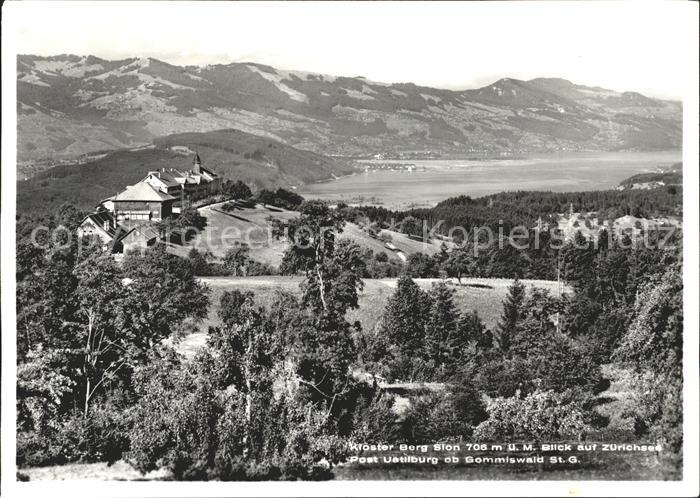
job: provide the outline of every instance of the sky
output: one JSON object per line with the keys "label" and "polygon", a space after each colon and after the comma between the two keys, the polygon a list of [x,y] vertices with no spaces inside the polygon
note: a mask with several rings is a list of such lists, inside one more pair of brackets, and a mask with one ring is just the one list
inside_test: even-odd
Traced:
{"label": "sky", "polygon": [[[256,62],[282,68],[346,76],[362,76],[380,82],[408,82],[441,88],[464,89],[487,85],[501,78],[562,77],[576,83],[619,90],[630,90],[661,98],[681,99],[689,68],[684,50],[697,35],[691,2],[669,1],[641,2],[427,2],[274,3],[270,2],[11,2],[11,25],[17,53],[43,55],[69,53],[119,59],[139,56],[156,58],[178,65],[226,64],[232,62]],[[5,3],[3,29],[9,24]]]}

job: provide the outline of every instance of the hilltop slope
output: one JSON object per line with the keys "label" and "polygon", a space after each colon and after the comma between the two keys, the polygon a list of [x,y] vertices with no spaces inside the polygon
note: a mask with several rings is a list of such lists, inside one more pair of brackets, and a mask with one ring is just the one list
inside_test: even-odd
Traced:
{"label": "hilltop slope", "polygon": [[253,63],[179,67],[153,59],[130,59],[115,61],[69,55],[46,57],[19,55],[17,60],[18,96],[18,150],[20,167],[26,169],[45,158],[75,157],[89,152],[145,145],[156,137],[185,132],[198,132],[232,128],[278,140],[294,147],[330,155],[407,154],[463,154],[506,151],[518,153],[557,150],[668,149],[681,147],[681,105],[628,92],[622,93],[595,87],[587,87],[556,79],[517,80],[505,78],[481,89],[456,91],[417,86],[411,83],[380,84],[361,77],[341,77],[282,70]]}
{"label": "hilltop slope", "polygon": [[243,181],[260,187],[300,185],[304,183],[327,179],[352,172],[353,168],[349,162],[294,148],[269,138],[254,135],[237,130],[218,130],[204,133],[185,133],[172,135],[156,139],[154,143],[159,148],[180,148],[185,147],[190,150],[195,150],[215,168],[217,172],[229,178]]}
{"label": "hilltop slope", "polygon": [[236,130],[222,130],[208,133],[192,133],[168,136],[157,139],[155,145],[137,150],[122,150],[110,153],[94,161],[83,164],[69,164],[52,167],[27,180],[17,182],[18,207],[23,210],[31,210],[35,205],[44,208],[68,202],[90,209],[100,200],[113,195],[143,178],[148,171],[165,168],[187,169],[191,168],[194,149],[198,151],[206,166],[228,179],[241,180],[256,188],[295,185],[348,173],[354,170],[348,162],[293,148],[269,138],[252,135]]}
{"label": "hilltop slope", "polygon": [[[173,246],[171,251],[185,258],[193,247],[203,252],[209,252],[215,258],[222,259],[235,242],[246,243],[251,249],[250,257],[255,260],[279,268],[284,253],[288,247],[288,242],[271,237],[272,227],[270,219],[288,220],[298,216],[299,212],[258,204],[250,206],[240,205],[234,211],[226,212],[221,209],[222,202],[199,208],[199,212],[206,220],[206,226],[202,232],[196,235],[184,246]],[[383,253],[390,259],[400,261],[418,251],[431,255],[441,250],[439,242],[435,241],[426,244],[410,239],[407,235],[383,229],[383,233],[389,235],[395,250],[390,249],[381,239],[370,236],[368,232],[356,224],[348,221],[339,237],[343,239],[348,239],[367,249],[371,249],[375,254]]]}

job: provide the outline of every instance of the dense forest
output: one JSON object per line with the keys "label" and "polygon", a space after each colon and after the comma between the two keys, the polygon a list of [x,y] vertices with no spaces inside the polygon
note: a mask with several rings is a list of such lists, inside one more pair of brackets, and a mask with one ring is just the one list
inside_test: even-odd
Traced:
{"label": "dense forest", "polygon": [[[637,246],[641,252],[651,247],[663,245],[680,237],[681,228],[667,222],[668,218],[682,218],[682,192],[680,187],[669,186],[651,190],[617,190],[561,193],[545,192],[523,192],[501,193],[479,198],[464,196],[448,199],[429,209],[394,211],[374,206],[351,207],[341,204],[338,209],[346,220],[354,222],[377,234],[386,229],[402,232],[420,241],[439,240],[445,244],[440,252],[431,256],[419,253],[409,255],[406,271],[413,277],[465,276],[507,278],[556,279],[563,269],[566,244],[577,241],[557,227],[560,218],[566,219],[572,213],[593,213],[594,220],[601,229],[595,236],[582,239],[580,231],[577,246],[591,245],[596,252],[613,245],[624,247]],[[613,230],[603,225],[627,214],[637,218],[662,219],[658,229],[647,229],[643,234],[634,230]]]}
{"label": "dense forest", "polygon": [[[629,478],[678,478],[682,465],[682,232],[663,242],[644,246],[576,237],[557,250],[543,250],[541,255],[508,247],[474,256],[470,247],[442,250],[434,256],[417,254],[404,265],[392,264],[339,236],[348,220],[361,214],[381,223],[394,216],[420,216],[473,226],[483,223],[532,224],[541,216],[573,209],[645,215],[679,215],[680,189],[561,194],[522,191],[476,199],[465,197],[447,200],[431,210],[394,213],[377,208],[332,208],[321,202],[300,200],[281,191],[264,193],[267,203],[292,203],[300,216],[274,224],[274,235],[298,241],[287,249],[281,267],[268,271],[302,275],[301,297],[280,291],[266,308],[256,304],[250,292],[229,291],[221,297],[218,325],[209,327],[205,346],[191,359],[174,351],[177,338],[199,326],[210,305],[209,289],[195,277],[216,266],[194,251],[187,259],[172,255],[161,245],[125,255],[122,262],[71,236],[83,214],[71,206],[17,220],[18,467],[124,459],[143,472],[163,468],[176,480],[330,479],[349,455],[349,443],[375,442],[432,443],[438,441],[606,441],[659,442],[665,448],[643,468],[621,472]],[[464,277],[485,274],[514,278],[497,327],[487,329],[476,310],[457,311],[453,288]],[[400,277],[375,331],[347,320],[347,312],[358,307],[358,294],[371,271],[388,272]],[[595,409],[609,383],[604,367],[612,365],[627,372],[632,397],[623,418],[629,422],[627,431],[608,429],[610,420]],[[517,277],[555,278],[556,272],[574,290],[557,297],[537,288],[526,289]],[[383,383],[440,384],[444,389],[403,393],[409,403],[398,413],[396,394],[383,388]],[[237,247],[216,268],[234,276],[250,265],[248,248]],[[429,293],[418,287],[412,278],[428,274],[457,277],[437,282]],[[63,230],[41,233],[35,245],[30,235],[38,224]],[[590,463],[591,476],[607,476],[608,466]]]}
{"label": "dense forest", "polygon": [[556,221],[559,215],[564,215],[570,212],[596,212],[600,220],[610,220],[627,215],[646,218],[682,216],[682,186],[670,185],[663,188],[647,190],[614,190],[571,192],[556,192],[522,191],[500,193],[476,198],[461,196],[448,199],[431,208],[395,211],[375,206],[362,206],[355,208],[357,216],[364,216],[373,222],[387,225],[392,222],[399,222],[410,217],[420,221],[425,220],[429,231],[434,230],[440,234],[447,234],[452,227],[461,227],[470,232],[475,228],[503,226],[506,230],[519,225],[535,227],[539,220],[547,222]]}

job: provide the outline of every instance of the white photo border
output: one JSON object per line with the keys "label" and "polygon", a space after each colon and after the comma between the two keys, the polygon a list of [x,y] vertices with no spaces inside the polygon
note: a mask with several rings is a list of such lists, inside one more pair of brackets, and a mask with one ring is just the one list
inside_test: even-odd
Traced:
{"label": "white photo border", "polygon": [[[104,497],[121,496],[298,496],[636,496],[697,496],[700,491],[697,470],[700,466],[698,458],[698,332],[700,328],[698,317],[699,292],[698,281],[700,245],[698,239],[700,225],[698,197],[698,139],[700,132],[698,125],[698,4],[693,2],[665,2],[667,8],[681,9],[686,13],[684,22],[676,28],[688,33],[688,44],[669,56],[684,58],[688,68],[683,104],[684,252],[684,446],[683,480],[678,481],[340,481],[318,482],[167,482],[55,481],[17,482],[16,477],[16,431],[15,427],[16,384],[15,233],[16,194],[16,60],[17,52],[16,37],[26,2],[8,2],[3,5],[2,32],[2,175],[1,243],[2,339],[2,496]],[[632,15],[620,23],[634,22]],[[166,8],[169,2],[155,2]],[[207,2],[197,2],[203,9]],[[564,2],[549,2],[554,6]]]}

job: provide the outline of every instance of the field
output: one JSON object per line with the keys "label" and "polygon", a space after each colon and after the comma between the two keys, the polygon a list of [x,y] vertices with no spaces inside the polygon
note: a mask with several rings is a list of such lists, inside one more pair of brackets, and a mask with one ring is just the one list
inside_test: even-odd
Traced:
{"label": "field", "polygon": [[[199,327],[199,331],[185,337],[177,348],[185,354],[191,354],[205,343],[207,327],[219,324],[218,316],[219,304],[222,293],[235,289],[254,292],[257,305],[269,306],[278,290],[299,293],[302,277],[278,276],[265,276],[261,277],[208,277],[199,279],[209,286],[211,303],[208,316]],[[505,279],[483,279],[471,278],[462,280],[462,284],[458,286],[455,280],[445,280],[455,291],[455,302],[460,311],[476,310],[487,327],[494,329],[502,311],[502,303],[513,280]],[[352,322],[359,321],[365,333],[373,333],[388,300],[396,288],[397,279],[364,279],[364,287],[359,296],[359,309],[349,311],[347,319]],[[536,287],[545,288],[555,295],[558,291],[556,281],[524,280],[522,282],[527,288]],[[426,290],[441,279],[414,279],[420,287]]]}
{"label": "field", "polygon": [[[278,267],[288,243],[272,238],[270,218],[284,220],[298,216],[297,212],[259,204],[252,206],[239,205],[235,211],[226,212],[221,209],[223,202],[200,208],[199,213],[206,218],[207,227],[184,246],[172,245],[170,251],[184,257],[193,247],[203,252],[208,251],[217,259],[223,258],[227,250],[237,242],[248,244],[251,248],[250,257],[257,261]],[[350,239],[362,247],[370,249],[375,253],[385,253],[391,259],[399,260],[398,250],[406,257],[416,252],[433,254],[441,250],[438,240],[426,244],[410,239],[407,235],[385,229],[383,233],[389,235],[392,244],[396,246],[397,252],[392,251],[380,240],[371,236],[354,223],[347,223],[340,238]]]}
{"label": "field", "polygon": [[249,207],[242,207],[232,212],[221,211],[221,203],[199,208],[199,213],[206,218],[206,228],[184,246],[173,245],[171,251],[184,257],[193,247],[202,252],[210,252],[217,259],[223,258],[227,250],[237,243],[246,243],[250,248],[250,256],[257,261],[278,267],[287,246],[285,242],[276,239],[271,235],[269,218],[288,219],[297,216],[297,213],[272,207],[266,207],[259,204]]}

